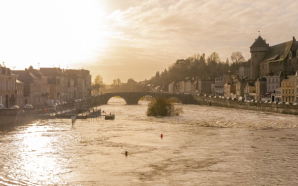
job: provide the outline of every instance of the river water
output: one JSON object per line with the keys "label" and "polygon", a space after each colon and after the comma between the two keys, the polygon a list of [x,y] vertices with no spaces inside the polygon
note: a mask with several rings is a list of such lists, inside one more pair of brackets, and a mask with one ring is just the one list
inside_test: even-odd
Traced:
{"label": "river water", "polygon": [[[124,99],[112,98],[108,105],[100,106],[102,110],[116,114],[116,120],[91,119],[85,120],[77,120],[72,128],[70,120],[61,119],[51,120],[42,120],[29,124],[7,129],[0,132],[0,185],[53,185],[57,184],[76,185],[298,185],[298,120],[297,116],[215,107],[192,105],[175,105],[183,108],[184,113],[179,116],[159,118],[149,117],[145,114],[148,102],[140,100],[139,105],[125,105]],[[128,155],[124,156],[127,150]]]}

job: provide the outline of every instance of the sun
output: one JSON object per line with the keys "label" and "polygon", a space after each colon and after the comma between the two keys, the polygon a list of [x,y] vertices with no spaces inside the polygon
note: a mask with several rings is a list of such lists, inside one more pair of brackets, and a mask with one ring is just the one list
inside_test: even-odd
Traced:
{"label": "sun", "polygon": [[104,9],[100,1],[92,0],[85,1],[67,0],[60,1],[30,0],[25,2],[20,0],[19,3],[13,3],[9,1],[1,1],[0,6],[0,16],[8,18],[0,20],[1,27],[6,29],[1,29],[0,34],[0,60],[6,63],[21,69],[30,65],[36,66],[39,62],[41,66],[70,66],[76,63],[81,63],[96,56],[97,52],[105,48],[107,44],[104,34],[108,32],[106,25],[106,17]]}

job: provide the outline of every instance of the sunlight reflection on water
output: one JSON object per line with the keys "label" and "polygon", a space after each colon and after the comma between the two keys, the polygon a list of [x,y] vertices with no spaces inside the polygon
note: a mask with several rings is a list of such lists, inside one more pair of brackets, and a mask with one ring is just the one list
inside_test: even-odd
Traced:
{"label": "sunlight reflection on water", "polygon": [[[236,185],[275,184],[290,185],[298,184],[296,177],[298,173],[297,121],[297,116],[212,107],[189,105],[176,105],[183,107],[184,112],[181,116],[158,118],[145,116],[147,102],[141,100],[139,105],[125,105],[124,99],[112,98],[108,105],[100,106],[104,111],[116,113],[116,119],[111,121],[100,119],[77,120],[72,129],[70,120],[42,120],[35,123],[17,127],[10,131],[2,132],[0,136],[0,184],[7,185],[77,184],[86,185],[154,185],[158,184],[165,185]],[[128,157],[124,155],[128,150]],[[159,138],[162,133],[164,138]]]}

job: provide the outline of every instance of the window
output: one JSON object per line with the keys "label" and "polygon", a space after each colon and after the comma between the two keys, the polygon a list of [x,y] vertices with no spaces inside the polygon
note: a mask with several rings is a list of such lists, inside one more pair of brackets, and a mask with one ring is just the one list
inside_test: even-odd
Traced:
{"label": "window", "polygon": [[286,90],[286,95],[287,93],[287,88]]}
{"label": "window", "polygon": [[292,90],[292,94],[294,94],[294,87]]}
{"label": "window", "polygon": [[290,50],[289,55],[289,59],[293,58],[292,57],[292,52]]}

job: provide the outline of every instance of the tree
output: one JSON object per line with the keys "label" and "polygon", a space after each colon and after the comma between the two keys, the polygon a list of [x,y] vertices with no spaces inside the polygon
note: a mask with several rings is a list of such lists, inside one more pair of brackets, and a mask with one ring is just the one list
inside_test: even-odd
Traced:
{"label": "tree", "polygon": [[238,52],[233,52],[231,56],[231,58],[232,62],[238,64],[244,62],[245,62],[245,60],[241,52],[237,51]]}
{"label": "tree", "polygon": [[123,84],[122,83],[120,79],[118,78],[113,80],[113,85],[115,86]]}
{"label": "tree", "polygon": [[94,83],[92,85],[92,89],[95,94],[99,94],[97,93],[101,92],[101,94],[104,87],[105,86],[103,82],[103,78],[99,75],[97,75],[94,80]]}
{"label": "tree", "polygon": [[209,55],[211,56],[208,56],[207,60],[208,64],[211,62],[219,63],[220,62],[220,58],[218,54],[219,53],[213,52],[213,53]]}

